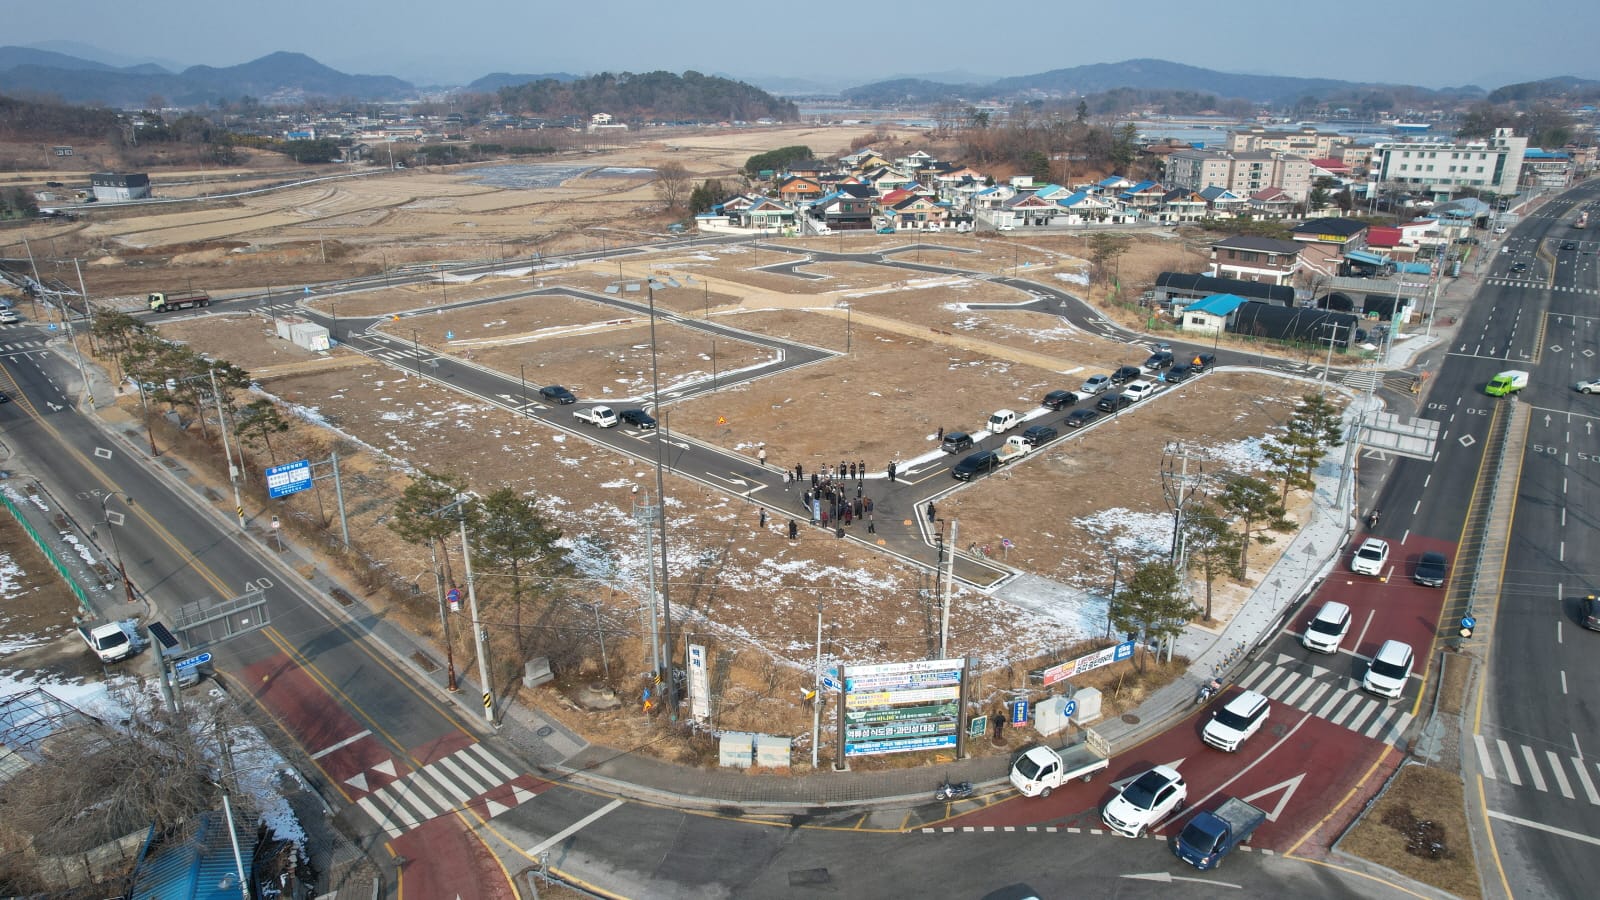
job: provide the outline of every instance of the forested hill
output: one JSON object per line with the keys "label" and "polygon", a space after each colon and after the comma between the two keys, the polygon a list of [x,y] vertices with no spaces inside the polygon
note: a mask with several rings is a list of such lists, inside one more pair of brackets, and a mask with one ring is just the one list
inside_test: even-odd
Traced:
{"label": "forested hill", "polygon": [[567,82],[548,79],[501,89],[497,92],[505,112],[546,117],[608,113],[620,121],[637,120],[753,121],[765,117],[787,122],[799,119],[796,105],[745,83],[689,71],[680,76],[667,71],[643,73],[605,73]]}

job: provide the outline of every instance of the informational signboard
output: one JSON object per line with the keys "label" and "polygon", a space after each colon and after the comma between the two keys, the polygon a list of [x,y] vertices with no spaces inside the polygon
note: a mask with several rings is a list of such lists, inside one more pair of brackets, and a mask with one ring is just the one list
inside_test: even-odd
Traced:
{"label": "informational signboard", "polygon": [[690,644],[688,648],[688,691],[692,716],[697,720],[704,722],[709,720],[709,695],[706,650],[703,645]]}
{"label": "informational signboard", "polygon": [[1090,654],[1045,669],[1042,674],[1043,684],[1047,686],[1089,671],[1133,657],[1135,641],[1126,641]]}
{"label": "informational signboard", "polygon": [[312,472],[309,460],[301,460],[267,468],[265,474],[270,497],[274,499],[290,495],[310,488],[312,484]]}
{"label": "informational signboard", "polygon": [[960,696],[965,659],[949,659],[844,668],[845,756],[864,756],[956,747],[960,718]]}

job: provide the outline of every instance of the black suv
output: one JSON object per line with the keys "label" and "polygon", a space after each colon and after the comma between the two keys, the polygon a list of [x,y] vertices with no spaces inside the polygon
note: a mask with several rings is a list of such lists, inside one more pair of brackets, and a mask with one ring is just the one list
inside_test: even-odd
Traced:
{"label": "black suv", "polygon": [[618,415],[621,421],[631,426],[644,430],[656,429],[657,421],[643,409],[637,408],[623,409]]}
{"label": "black suv", "polygon": [[1174,384],[1182,382],[1195,374],[1194,370],[1190,363],[1186,362],[1180,362],[1173,365],[1166,373],[1164,377],[1169,384]]}
{"label": "black suv", "polygon": [[1057,437],[1059,433],[1056,428],[1046,425],[1034,425],[1023,431],[1020,435],[1023,441],[1033,447],[1038,447]]}
{"label": "black suv", "polygon": [[1157,351],[1150,356],[1143,364],[1143,368],[1152,371],[1158,371],[1169,368],[1174,365],[1174,356],[1171,352],[1165,351]]}
{"label": "black suv", "polygon": [[1085,426],[1097,418],[1099,414],[1095,409],[1087,408],[1075,410],[1066,417],[1063,424],[1068,427],[1077,428]]}
{"label": "black suv", "polygon": [[539,389],[539,396],[546,401],[561,405],[572,404],[576,402],[577,398],[570,390],[560,385],[551,385]]}
{"label": "black suv", "polygon": [[1002,463],[997,454],[992,451],[980,451],[965,458],[952,469],[952,477],[958,480],[970,480],[979,475],[988,473],[1000,468]]}
{"label": "black suv", "polygon": [[1111,383],[1114,385],[1122,385],[1139,378],[1143,373],[1139,367],[1126,365],[1118,368],[1111,376]]}
{"label": "black suv", "polygon": [[953,454],[959,453],[969,449],[973,446],[973,440],[968,434],[958,431],[946,433],[941,444],[941,450],[946,453]]}
{"label": "black suv", "polygon": [[1121,393],[1104,395],[1096,404],[1096,408],[1102,412],[1113,413],[1132,405],[1133,401]]}
{"label": "black suv", "polygon": [[1066,390],[1052,390],[1042,398],[1041,405],[1050,410],[1057,410],[1074,405],[1078,402],[1079,398],[1076,393]]}

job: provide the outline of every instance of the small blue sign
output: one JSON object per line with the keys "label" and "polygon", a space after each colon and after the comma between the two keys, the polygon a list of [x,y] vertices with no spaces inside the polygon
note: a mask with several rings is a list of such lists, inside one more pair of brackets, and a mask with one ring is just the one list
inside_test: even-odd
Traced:
{"label": "small blue sign", "polygon": [[183,670],[204,664],[211,661],[213,657],[209,652],[205,652],[192,657],[177,661],[173,664],[173,668],[177,670]]}
{"label": "small blue sign", "polygon": [[840,684],[836,679],[827,675],[820,676],[820,682],[823,687],[829,690],[836,691],[840,690]]}
{"label": "small blue sign", "polygon": [[451,587],[447,592],[446,597],[452,612],[460,612],[461,591],[457,588]]}
{"label": "small blue sign", "polygon": [[1469,616],[1463,616],[1460,622],[1462,628],[1471,629],[1475,627],[1476,623],[1476,618]]}
{"label": "small blue sign", "polygon": [[453,330],[447,330],[446,337],[447,340],[452,341],[456,338],[455,337]]}
{"label": "small blue sign", "polygon": [[265,472],[270,497],[274,499],[300,492],[311,487],[312,477],[310,462],[306,460],[301,460],[267,468]]}
{"label": "small blue sign", "polygon": [[1026,700],[1018,700],[1011,703],[1011,724],[1014,726],[1024,726],[1029,720],[1030,703]]}
{"label": "small blue sign", "polygon": [[1117,645],[1114,652],[1113,661],[1119,661],[1131,658],[1134,652],[1135,641],[1126,641]]}
{"label": "small blue sign", "polygon": [[1073,717],[1077,711],[1078,705],[1074,699],[1068,699],[1064,705],[1063,710],[1064,717],[1069,719]]}

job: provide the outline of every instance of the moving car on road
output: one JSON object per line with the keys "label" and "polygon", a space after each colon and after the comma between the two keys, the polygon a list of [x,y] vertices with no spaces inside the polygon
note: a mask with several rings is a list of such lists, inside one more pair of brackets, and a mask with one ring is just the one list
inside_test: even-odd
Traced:
{"label": "moving car on road", "polygon": [[1066,427],[1075,428],[1083,427],[1099,417],[1098,411],[1092,408],[1084,408],[1075,410],[1067,416],[1063,423]]}
{"label": "moving car on road", "polygon": [[550,385],[540,388],[539,394],[542,399],[548,402],[563,405],[576,403],[577,398],[570,390],[560,385]]}
{"label": "moving car on road", "polygon": [[7,308],[5,309],[0,309],[0,324],[17,324],[23,321],[22,316],[12,309]]}
{"label": "moving car on road", "polygon": [[1389,545],[1381,539],[1369,536],[1358,548],[1352,558],[1351,569],[1355,574],[1359,574],[1376,576],[1381,574],[1389,556]]}
{"label": "moving car on road", "polygon": [[1419,559],[1413,574],[1413,580],[1418,584],[1431,587],[1443,587],[1448,576],[1448,558],[1442,553],[1433,551],[1423,552]]}
{"label": "moving car on road", "polygon": [[1229,752],[1235,751],[1251,736],[1259,730],[1270,714],[1270,704],[1267,697],[1255,691],[1246,690],[1235,697],[1221,709],[1217,711],[1203,729],[1202,736],[1203,742],[1215,748]]}
{"label": "moving car on road", "polygon": [[1075,405],[1079,399],[1076,393],[1066,390],[1054,390],[1047,393],[1041,401],[1041,405],[1047,409],[1054,410],[1059,410],[1068,406]]}
{"label": "moving car on road", "polygon": [[1408,644],[1391,639],[1385,641],[1372,659],[1362,681],[1362,687],[1369,692],[1391,699],[1399,699],[1410,676],[1414,662],[1413,652]]}
{"label": "moving car on road", "polygon": [[1600,595],[1590,592],[1581,602],[1579,612],[1579,621],[1584,628],[1595,631],[1600,631]]}
{"label": "moving car on road", "polygon": [[1485,393],[1491,396],[1505,396],[1519,391],[1527,387],[1530,377],[1528,371],[1518,370],[1505,370],[1496,375],[1486,384]]}
{"label": "moving car on road", "polygon": [[642,409],[637,408],[623,409],[618,415],[620,421],[630,426],[643,430],[650,430],[656,428],[656,420]]}
{"label": "moving car on road", "polygon": [[1337,652],[1350,627],[1351,613],[1348,605],[1335,601],[1330,601],[1325,603],[1308,625],[1301,642],[1307,649],[1317,652],[1331,654]]}
{"label": "moving car on road", "polygon": [[1588,379],[1590,380],[1580,381],[1575,386],[1575,390],[1584,394],[1592,394],[1600,391],[1600,379]]}
{"label": "moving car on road", "polygon": [[1102,809],[1102,821],[1114,832],[1135,839],[1183,807],[1187,795],[1187,785],[1177,770],[1164,765],[1152,768],[1129,784]]}

